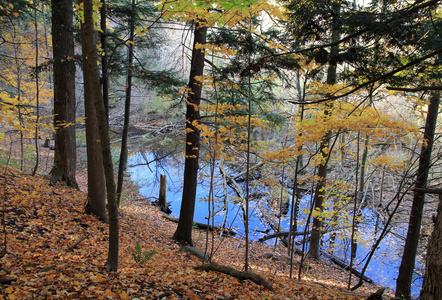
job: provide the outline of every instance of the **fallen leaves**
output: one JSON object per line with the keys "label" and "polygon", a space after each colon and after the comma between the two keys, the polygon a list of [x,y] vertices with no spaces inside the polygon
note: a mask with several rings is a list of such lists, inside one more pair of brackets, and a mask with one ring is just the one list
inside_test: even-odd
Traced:
{"label": "fallen leaves", "polygon": [[[200,264],[198,259],[178,251],[180,246],[171,240],[176,224],[164,220],[158,210],[144,202],[126,201],[120,212],[120,266],[117,272],[107,273],[104,267],[107,256],[108,227],[92,216],[83,214],[82,209],[86,197],[84,193],[60,185],[50,186],[47,178],[15,175],[11,172],[0,179],[0,188],[5,187],[5,199],[6,253],[1,259],[0,277],[13,280],[10,285],[0,285],[0,299],[189,299],[362,299],[362,296],[344,292],[339,284],[346,281],[337,276],[339,270],[323,264],[317,263],[301,283],[288,279],[288,267],[280,262],[258,258],[260,254],[274,250],[262,244],[252,244],[251,267],[258,274],[273,284],[275,292],[270,291],[248,280],[241,281],[228,275],[215,272],[195,271],[194,267]],[[216,236],[215,242],[219,249],[214,256],[215,261],[241,270],[243,266],[243,242],[232,238],[220,239]],[[154,251],[158,252],[143,263],[137,263],[133,257],[137,242],[142,252]],[[196,232],[195,245],[203,249],[206,241]],[[313,279],[329,286],[335,285],[330,289],[312,283]],[[0,241],[5,233],[0,231]]]}

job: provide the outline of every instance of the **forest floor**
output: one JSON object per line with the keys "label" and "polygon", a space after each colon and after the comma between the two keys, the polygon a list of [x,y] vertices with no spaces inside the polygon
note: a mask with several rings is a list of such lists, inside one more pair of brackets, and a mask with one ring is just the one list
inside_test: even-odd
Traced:
{"label": "forest floor", "polygon": [[[194,270],[201,263],[197,258],[178,250],[182,247],[171,239],[177,225],[165,219],[157,208],[139,199],[136,189],[127,194],[120,210],[120,250],[118,271],[109,273],[104,268],[107,256],[108,238],[108,226],[92,216],[83,213],[83,206],[86,200],[86,193],[59,184],[51,187],[47,176],[37,176],[21,175],[19,171],[2,167],[0,182],[3,227],[0,233],[0,251],[6,250],[1,258],[0,279],[0,299],[319,299],[364,299],[380,287],[366,284],[354,292],[347,291],[348,273],[327,262],[307,261],[308,267],[302,273],[301,281],[289,278],[289,266],[283,261],[260,258],[261,254],[270,253],[284,255],[284,249],[258,243],[251,242],[249,260],[251,270],[260,275],[273,286],[274,292],[249,280],[241,281],[226,274],[210,271]],[[241,270],[244,266],[244,240],[233,238],[221,238],[217,235],[212,238],[216,250],[212,261]],[[204,250],[206,242],[206,231],[194,230],[193,239],[196,247]],[[140,259],[148,250],[157,252],[148,261]],[[84,191],[84,177],[79,174],[78,180]],[[294,267],[293,277],[297,278],[298,268]],[[135,250],[137,242],[142,249]],[[212,239],[209,233],[209,250]],[[358,280],[353,277],[353,285]]]}

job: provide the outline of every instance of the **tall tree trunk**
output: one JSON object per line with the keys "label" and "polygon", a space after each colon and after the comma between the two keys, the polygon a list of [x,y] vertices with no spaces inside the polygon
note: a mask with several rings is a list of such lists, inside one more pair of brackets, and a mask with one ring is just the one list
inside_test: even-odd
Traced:
{"label": "tall tree trunk", "polygon": [[39,131],[39,126],[38,124],[40,120],[40,99],[39,88],[40,90],[39,81],[39,73],[38,69],[39,61],[39,42],[38,40],[39,36],[37,19],[38,17],[37,12],[38,4],[36,0],[32,3],[34,4],[34,15],[35,21],[34,19],[35,41],[35,50],[36,48],[35,57],[35,61],[36,75],[35,79],[36,87],[36,119],[35,123],[36,123],[34,135],[34,142],[36,154],[36,159],[33,171],[31,176],[35,176],[37,172],[39,164],[39,149],[38,145]]}
{"label": "tall tree trunk", "polygon": [[[330,154],[331,156],[331,151],[329,148],[332,132],[328,131],[322,138],[319,151],[323,156],[325,160],[320,166],[319,164],[317,176],[320,178],[315,189],[314,204],[315,210],[322,212],[325,198],[325,189],[327,177],[327,167]],[[319,217],[313,217],[312,231],[310,241],[309,256],[315,259],[319,259],[320,250],[319,250],[321,235],[322,219]],[[332,85],[336,83],[337,79],[337,64],[333,57],[337,56],[339,50],[337,45],[331,47],[330,56],[333,59],[329,62],[329,66],[327,74],[327,84]],[[334,13],[334,18],[332,26],[332,42],[339,40],[340,36],[339,14],[340,12],[340,2],[333,2],[332,6]],[[331,110],[333,105],[329,102],[324,113],[326,117],[331,114]]]}
{"label": "tall tree trunk", "polygon": [[54,81],[54,116],[55,138],[54,158],[50,182],[53,184],[59,181],[64,181],[67,185],[78,189],[78,185],[75,178],[76,172],[76,146],[75,125],[63,126],[63,124],[75,124],[76,114],[75,83],[74,40],[73,35],[73,0],[52,0],[52,35],[54,66],[53,65]]}
{"label": "tall tree trunk", "polygon": [[[327,174],[328,156],[331,153],[326,153],[327,149],[328,149],[331,137],[331,131],[328,131],[322,139],[320,146],[320,153],[324,156],[325,162],[318,166],[318,177],[320,178],[317,184],[315,189],[314,204],[314,209],[322,212],[323,207],[325,198],[325,190]],[[322,218],[314,216],[313,221],[310,242],[310,246],[308,255],[315,259],[319,259],[320,251],[321,228],[322,226]],[[330,112],[326,111],[326,115]]]}
{"label": "tall tree trunk", "polygon": [[[409,225],[405,244],[397,281],[395,296],[407,299],[411,299],[411,285],[420,233],[422,217],[425,199],[425,194],[421,191],[415,191],[409,221]],[[415,185],[416,188],[425,188],[431,163],[431,155],[434,139],[435,128],[437,122],[438,110],[440,99],[440,93],[437,91],[432,91],[430,95],[430,103],[428,107],[428,112],[425,125],[424,136],[425,143],[423,143],[420,156]]]}
{"label": "tall tree trunk", "polygon": [[83,0],[84,10],[84,24],[82,24],[82,41],[83,51],[84,73],[89,73],[88,78],[91,82],[87,85],[93,90],[90,90],[90,97],[93,103],[98,123],[99,139],[100,143],[98,144],[102,159],[102,168],[104,168],[108,207],[109,219],[109,239],[108,256],[106,264],[107,271],[116,271],[118,267],[119,231],[118,213],[118,209],[116,201],[116,190],[114,178],[114,173],[107,122],[106,112],[100,87],[100,79],[98,63],[97,35],[94,29],[93,14],[93,0]]}
{"label": "tall tree trunk", "polygon": [[[86,126],[87,162],[88,184],[88,190],[87,203],[85,208],[87,213],[91,213],[103,220],[107,222],[108,220],[106,209],[106,196],[105,179],[102,154],[100,142],[99,129],[99,123],[97,117],[96,109],[94,103],[97,92],[101,94],[100,89],[100,85],[94,86],[95,78],[98,74],[95,67],[88,63],[94,59],[89,53],[96,51],[97,39],[94,28],[88,28],[89,24],[86,21],[90,21],[85,19],[85,22],[82,26],[81,31],[82,37],[83,59],[84,91]],[[85,6],[88,1],[83,1]],[[87,12],[85,8],[85,18]]]}
{"label": "tall tree trunk", "polygon": [[132,0],[132,13],[130,21],[129,37],[128,54],[127,78],[126,85],[125,105],[124,118],[124,123],[122,133],[122,138],[118,172],[117,191],[117,201],[118,207],[120,204],[121,196],[123,189],[124,172],[125,172],[127,165],[127,161],[128,153],[127,149],[128,133],[130,117],[131,97],[132,85],[134,52],[134,45],[135,19],[134,21],[135,0]]}
{"label": "tall tree trunk", "polygon": [[442,299],[442,237],[442,195],[439,195],[439,206],[438,204],[437,214],[434,225],[434,230],[429,241],[427,254],[426,261],[426,269],[422,288],[419,299],[422,300],[437,300]]}
{"label": "tall tree trunk", "polygon": [[203,76],[204,66],[204,60],[205,54],[203,49],[196,49],[197,44],[206,44],[207,27],[204,25],[205,21],[197,21],[195,25],[194,34],[194,40],[192,52],[191,67],[189,83],[188,88],[190,89],[187,95],[186,128],[186,144],[185,157],[184,182],[179,222],[176,231],[173,236],[174,240],[192,245],[192,232],[196,192],[197,188],[198,168],[199,151],[200,141],[200,131],[194,124],[200,122],[200,114],[198,109],[201,101],[202,85],[196,78],[198,76]]}

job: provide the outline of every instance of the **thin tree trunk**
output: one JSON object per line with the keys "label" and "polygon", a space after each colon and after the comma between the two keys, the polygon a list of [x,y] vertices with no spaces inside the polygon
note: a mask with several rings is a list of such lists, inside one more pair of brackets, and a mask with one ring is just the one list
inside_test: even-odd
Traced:
{"label": "thin tree trunk", "polygon": [[22,75],[21,68],[19,62],[19,44],[15,42],[16,33],[15,30],[13,34],[14,50],[14,55],[16,71],[17,81],[16,94],[17,92],[17,101],[19,104],[17,105],[20,130],[19,132],[20,140],[20,171],[23,172],[24,170],[24,143],[23,126],[24,128],[23,122],[22,101]]}
{"label": "thin tree trunk", "polygon": [[38,73],[39,55],[38,29],[37,16],[37,2],[38,1],[34,0],[34,15],[35,21],[34,19],[35,41],[35,64],[36,72],[35,76],[36,92],[36,119],[35,123],[36,123],[35,129],[34,140],[35,145],[36,157],[34,168],[32,174],[34,176],[36,175],[39,164],[39,151],[38,142],[39,124],[38,126],[40,116],[39,103],[40,105],[39,84],[39,71]]}
{"label": "thin tree trunk", "polygon": [[[125,104],[124,119],[124,123],[122,133],[122,137],[120,154],[118,174],[117,189],[117,202],[118,206],[120,205],[121,195],[123,190],[124,172],[126,171],[127,165],[128,152],[127,147],[128,137],[128,133],[130,118],[131,97],[132,85],[134,53],[134,37],[135,25],[133,13],[130,22],[129,36],[128,55],[127,77],[126,86]],[[135,0],[132,0],[132,11],[136,10],[135,9]]]}
{"label": "thin tree trunk", "polygon": [[[419,242],[419,237],[421,228],[422,216],[425,200],[425,193],[420,191],[414,191],[413,201],[409,221],[409,225],[397,281],[395,296],[407,299],[411,299],[411,285],[415,263],[416,255]],[[417,188],[425,188],[427,183],[428,175],[431,163],[431,155],[434,139],[435,130],[436,126],[440,99],[440,93],[437,91],[432,91],[430,95],[430,103],[428,107],[428,111],[424,133],[424,138],[425,142],[423,143],[419,160],[419,164],[415,186]]]}
{"label": "thin tree trunk", "polygon": [[108,67],[107,44],[107,24],[106,26],[107,18],[107,5],[106,0],[101,0],[102,4],[100,11],[100,24],[101,32],[100,36],[101,42],[101,48],[104,55],[101,56],[101,60],[102,80],[101,79],[102,89],[103,101],[105,109],[106,115],[106,124],[109,125],[109,78],[108,73],[109,65]]}
{"label": "thin tree trunk", "polygon": [[[250,191],[249,187],[250,179],[250,160],[251,138],[251,126],[252,102],[251,79],[251,75],[249,72],[248,79],[248,100],[247,137],[246,162],[246,169],[245,186],[246,190],[245,201],[244,226],[245,232],[245,264],[244,268],[246,272],[249,270],[249,201]],[[248,55],[248,64],[251,65],[251,52]],[[251,36],[251,29],[249,28],[249,33]]]}
{"label": "thin tree trunk", "polygon": [[356,163],[355,186],[354,200],[353,215],[352,221],[351,240],[351,248],[350,263],[349,267],[350,271],[349,274],[348,289],[350,289],[351,285],[352,274],[351,270],[353,266],[354,259],[356,258],[357,242],[355,241],[355,237],[357,233],[358,227],[357,218],[357,214],[359,201],[359,197],[358,193],[359,189],[358,184],[359,186],[358,177],[359,167],[360,161],[359,163],[360,141],[360,132],[358,132],[357,139]]}
{"label": "thin tree trunk", "polygon": [[188,87],[190,90],[187,95],[186,126],[186,144],[185,157],[184,182],[179,222],[176,231],[173,236],[173,239],[186,244],[192,245],[192,231],[198,175],[198,166],[200,139],[200,130],[194,125],[200,122],[200,114],[198,109],[201,101],[202,83],[197,80],[197,76],[202,76],[204,71],[204,60],[205,54],[204,49],[196,49],[197,44],[206,44],[207,27],[204,25],[205,21],[197,21],[195,25],[194,34],[194,42],[192,52],[191,67],[189,83]]}

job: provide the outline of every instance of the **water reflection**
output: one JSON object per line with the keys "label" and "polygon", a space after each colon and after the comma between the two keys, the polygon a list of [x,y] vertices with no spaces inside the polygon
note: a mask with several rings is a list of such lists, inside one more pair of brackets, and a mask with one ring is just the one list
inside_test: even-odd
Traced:
{"label": "water reflection", "polygon": [[[181,203],[183,183],[184,155],[170,149],[159,152],[137,152],[130,157],[128,162],[131,179],[140,187],[140,194],[150,200],[157,198],[159,193],[159,182],[160,174],[165,174],[167,178],[167,200],[170,204],[172,215],[178,217]],[[391,288],[395,288],[401,257],[403,241],[397,234],[388,233],[377,249],[365,274],[377,283]],[[229,187],[226,195],[218,168],[215,168],[214,192],[215,206],[210,212],[215,212],[214,221],[216,226],[222,225],[226,212],[227,216],[226,228],[232,229],[240,235],[244,235],[243,217],[241,207],[238,203],[232,200],[235,195]],[[365,208],[363,212],[363,219],[360,224],[359,231],[361,235],[361,240],[370,241],[365,244],[359,244],[357,250],[355,268],[361,269],[370,251],[376,235],[375,229],[376,221],[376,216],[370,208]],[[195,222],[207,223],[209,212],[208,202],[204,200],[208,198],[210,180],[209,176],[200,176],[197,191],[197,199],[194,218]],[[257,240],[264,235],[273,233],[259,212],[257,201],[250,201],[250,216],[249,224],[251,240]],[[350,253],[350,242],[348,238],[335,241],[333,254],[345,261],[349,261]],[[416,274],[412,289],[413,296],[417,297],[422,283],[422,278]],[[301,210],[310,208],[310,197],[304,197],[301,203]],[[300,212],[298,230],[302,230],[307,216]],[[200,173],[207,175],[211,173],[207,164],[202,163],[200,167]],[[323,240],[323,248],[328,250],[330,241],[330,234],[325,234]],[[286,215],[281,218],[281,226],[288,231],[289,219]],[[223,198],[226,196],[230,199],[227,212],[224,208]],[[264,198],[260,198],[259,205],[270,209]],[[350,236],[350,232],[342,232],[341,236]],[[173,151],[174,155],[167,155]],[[262,189],[253,192],[262,192]],[[267,242],[273,244],[274,240]]]}

